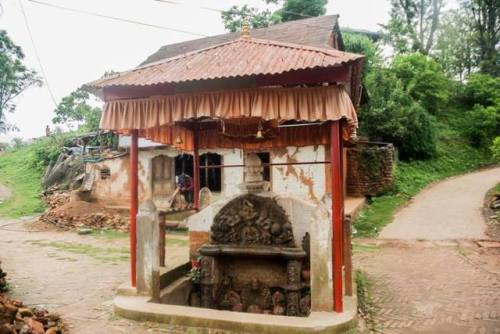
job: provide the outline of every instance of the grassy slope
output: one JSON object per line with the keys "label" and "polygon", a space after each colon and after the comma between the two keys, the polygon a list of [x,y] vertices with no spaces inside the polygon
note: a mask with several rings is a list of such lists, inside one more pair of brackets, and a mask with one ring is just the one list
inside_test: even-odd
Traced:
{"label": "grassy slope", "polygon": [[0,217],[17,217],[29,215],[43,211],[44,207],[39,195],[41,190],[41,181],[42,173],[41,169],[35,167],[35,154],[31,146],[25,146],[15,151],[3,153],[0,157],[0,183],[8,187],[12,192],[12,196],[4,202],[0,204]]}
{"label": "grassy slope", "polygon": [[438,155],[435,159],[424,161],[398,162],[395,173],[395,183],[393,191],[385,195],[374,198],[370,206],[361,212],[355,223],[356,237],[371,237],[377,235],[381,228],[392,221],[396,209],[403,205],[429,183],[440,180],[447,177],[472,171],[486,165],[493,163],[490,152],[486,149],[480,150],[471,147],[456,129],[458,125],[456,119],[446,119],[438,122]]}

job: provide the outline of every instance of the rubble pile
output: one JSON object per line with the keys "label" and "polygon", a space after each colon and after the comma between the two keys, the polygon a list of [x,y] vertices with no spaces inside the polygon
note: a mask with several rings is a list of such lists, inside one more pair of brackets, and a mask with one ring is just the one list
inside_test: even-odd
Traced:
{"label": "rubble pile", "polygon": [[30,308],[24,307],[22,302],[8,298],[7,296],[0,294],[0,334],[58,334],[66,332],[60,316],[42,309]]}
{"label": "rubble pile", "polygon": [[[6,274],[2,271],[0,262],[0,334],[60,334],[66,332],[60,316],[42,309],[30,308],[24,307],[22,302],[8,298],[7,296],[1,293],[6,291],[6,285],[5,278]],[[2,287],[5,289],[2,291]]]}
{"label": "rubble pile", "polygon": [[1,264],[1,260],[0,263],[0,293],[7,291],[6,273],[2,271]]}
{"label": "rubble pile", "polygon": [[128,220],[118,213],[113,210],[107,209],[100,204],[83,201],[69,201],[69,193],[62,193],[56,192],[45,196],[45,201],[48,207],[45,213],[40,216],[39,221],[53,225],[62,230],[70,230],[86,228],[91,229],[111,229],[124,231],[128,231]]}
{"label": "rubble pile", "polygon": [[500,241],[500,193],[494,189],[489,192],[485,202],[485,210],[484,212],[487,219],[487,227],[486,234],[493,240]]}
{"label": "rubble pile", "polygon": [[500,211],[500,193],[494,193],[490,201],[490,208],[495,211]]}
{"label": "rubble pile", "polygon": [[61,191],[48,192],[48,191],[43,194],[43,200],[46,205],[49,209],[54,209],[67,203],[70,201],[70,193],[66,191],[61,192]]}

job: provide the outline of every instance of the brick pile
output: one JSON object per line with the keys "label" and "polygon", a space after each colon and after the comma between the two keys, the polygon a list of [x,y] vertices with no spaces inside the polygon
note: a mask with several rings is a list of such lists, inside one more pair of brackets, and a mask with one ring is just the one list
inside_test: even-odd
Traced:
{"label": "brick pile", "polygon": [[2,271],[0,262],[0,334],[62,334],[67,332],[59,315],[54,313],[50,313],[46,310],[34,308],[25,307],[21,301],[15,300],[7,297],[4,293],[7,287],[5,279],[6,274]]}
{"label": "brick pile", "polygon": [[91,229],[111,229],[124,231],[128,231],[128,219],[115,210],[108,209],[97,203],[75,200],[70,202],[70,197],[68,193],[54,192],[55,193],[45,195],[44,200],[48,208],[39,218],[39,222],[50,224],[62,230],[75,230],[84,228]]}

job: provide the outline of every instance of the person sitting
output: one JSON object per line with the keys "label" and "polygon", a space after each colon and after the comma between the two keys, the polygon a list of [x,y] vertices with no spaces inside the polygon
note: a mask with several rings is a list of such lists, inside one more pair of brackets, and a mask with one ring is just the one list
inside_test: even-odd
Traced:
{"label": "person sitting", "polygon": [[181,192],[181,193],[188,204],[188,206],[192,205],[193,203],[193,185],[192,178],[188,174],[182,173],[178,178],[178,186]]}

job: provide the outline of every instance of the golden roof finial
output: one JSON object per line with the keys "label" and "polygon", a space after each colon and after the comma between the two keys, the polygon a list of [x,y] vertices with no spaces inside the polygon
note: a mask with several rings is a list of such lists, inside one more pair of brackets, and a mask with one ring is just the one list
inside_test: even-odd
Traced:
{"label": "golden roof finial", "polygon": [[250,37],[250,24],[248,16],[244,16],[246,17],[243,17],[241,31],[241,37]]}

